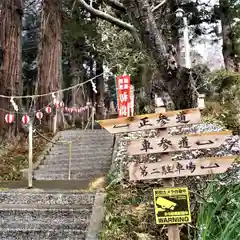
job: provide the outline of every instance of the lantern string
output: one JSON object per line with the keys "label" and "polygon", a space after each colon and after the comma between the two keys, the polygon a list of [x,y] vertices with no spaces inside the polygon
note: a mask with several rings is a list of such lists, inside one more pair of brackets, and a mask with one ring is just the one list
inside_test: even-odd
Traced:
{"label": "lantern string", "polygon": [[78,87],[80,87],[90,82],[91,82],[92,86],[95,86],[93,89],[94,92],[98,90],[96,90],[96,85],[93,81],[95,79],[97,79],[102,76],[108,74],[112,75],[111,69],[113,69],[119,65],[117,64],[113,66],[107,71],[104,71],[104,72],[93,77],[81,83],[79,83],[70,87],[54,91],[43,94],[30,95],[20,96],[14,96],[0,95],[0,98],[5,98],[9,99],[13,98],[15,99],[19,99],[34,98],[32,97],[37,98],[47,96],[53,96],[53,94],[57,94],[62,93],[66,91],[74,89]]}

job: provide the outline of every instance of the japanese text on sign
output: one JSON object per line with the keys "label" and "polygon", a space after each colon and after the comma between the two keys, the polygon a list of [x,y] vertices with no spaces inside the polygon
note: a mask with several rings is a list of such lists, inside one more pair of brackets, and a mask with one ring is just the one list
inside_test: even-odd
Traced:
{"label": "japanese text on sign", "polygon": [[129,155],[149,154],[156,153],[166,152],[185,151],[193,149],[202,149],[219,147],[230,135],[232,131],[224,131],[220,132],[216,132],[197,134],[182,136],[173,136],[158,138],[148,138],[136,140],[131,141],[128,150]]}
{"label": "japanese text on sign", "polygon": [[189,193],[187,188],[185,187],[181,187],[183,188],[167,188],[155,189],[153,190],[154,198],[154,206],[155,210],[156,224],[176,224],[187,223],[191,222],[190,204],[189,197]]}
{"label": "japanese text on sign", "polygon": [[[99,122],[105,129],[111,133],[129,132],[142,130],[146,130],[160,128],[165,128],[177,126],[182,126],[188,124],[196,124],[200,123],[200,113],[199,109],[187,109],[183,111],[182,110],[174,111],[163,113],[156,113],[143,115],[139,115],[132,117],[124,117],[116,119],[103,120]],[[127,112],[127,105],[121,105],[126,107],[122,108],[122,112]],[[126,98],[126,94],[120,98],[123,100],[127,99]],[[120,104],[120,99],[119,102]]]}
{"label": "japanese text on sign", "polygon": [[129,168],[129,173],[130,181],[155,179],[170,178],[181,177],[185,176],[204,175],[222,173],[226,171],[230,167],[234,160],[236,156],[231,156],[227,157],[216,157],[199,159],[172,161],[170,157],[169,160],[165,160],[164,162],[144,163],[132,163]]}
{"label": "japanese text on sign", "polygon": [[125,117],[129,115],[130,107],[130,76],[117,76],[116,79],[116,83],[118,99],[118,113],[119,117]]}

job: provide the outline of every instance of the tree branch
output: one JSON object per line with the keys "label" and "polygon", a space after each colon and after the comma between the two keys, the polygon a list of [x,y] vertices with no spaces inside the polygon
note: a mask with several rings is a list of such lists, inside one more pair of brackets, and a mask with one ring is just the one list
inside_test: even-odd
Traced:
{"label": "tree branch", "polygon": [[167,0],[163,0],[162,2],[157,5],[158,6],[153,7],[151,11],[154,13],[156,11],[161,7],[167,2]]}
{"label": "tree branch", "polygon": [[78,0],[78,1],[81,5],[84,8],[90,13],[96,16],[113,24],[121,28],[122,29],[126,30],[132,33],[136,36],[137,31],[134,26],[123,21],[108,14],[102,11],[96,9],[87,4],[84,0]]}
{"label": "tree branch", "polygon": [[126,9],[122,3],[121,3],[117,0],[104,0],[105,3],[110,6],[116,9],[116,10],[120,10],[124,12],[126,12]]}

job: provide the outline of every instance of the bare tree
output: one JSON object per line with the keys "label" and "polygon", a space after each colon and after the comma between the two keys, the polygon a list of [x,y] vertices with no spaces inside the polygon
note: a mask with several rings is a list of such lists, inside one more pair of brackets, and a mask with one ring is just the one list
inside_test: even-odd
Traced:
{"label": "bare tree", "polygon": [[127,13],[131,24],[123,21],[102,11],[95,9],[89,5],[83,0],[78,0],[79,3],[90,13],[100,18],[108,21],[127,31],[131,32],[137,43],[146,50],[151,58],[155,61],[157,68],[161,75],[163,80],[161,82],[161,88],[169,94],[174,104],[176,109],[184,109],[198,106],[197,105],[197,92],[195,86],[195,82],[192,77],[191,70],[178,65],[176,58],[176,51],[171,47],[169,47],[157,25],[155,17],[155,13],[164,3],[158,7],[150,5],[148,0],[124,0],[120,2],[116,0],[105,1],[110,5]]}

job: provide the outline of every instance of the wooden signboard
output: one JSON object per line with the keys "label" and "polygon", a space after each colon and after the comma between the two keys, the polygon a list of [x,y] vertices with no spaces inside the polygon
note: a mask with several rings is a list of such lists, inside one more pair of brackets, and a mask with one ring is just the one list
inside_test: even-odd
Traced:
{"label": "wooden signboard", "polygon": [[145,180],[155,179],[172,178],[186,176],[190,176],[203,175],[223,173],[227,171],[227,170],[231,165],[236,157],[237,156],[229,156],[225,157],[217,157],[197,159],[188,160],[172,161],[171,160],[162,162],[150,163],[145,163],[147,164],[141,163],[142,164],[133,163],[130,165],[129,170],[130,181]]}
{"label": "wooden signboard", "polygon": [[214,148],[218,147],[223,144],[226,139],[231,136],[232,132],[230,131],[223,131],[221,132],[211,132],[207,133],[195,134],[179,136],[173,136],[158,138],[150,138],[135,140],[130,142],[128,149],[128,154],[131,155],[151,154],[156,153],[165,153],[170,152],[185,151],[197,149],[203,149]]}
{"label": "wooden signboard", "polygon": [[165,128],[177,126],[182,126],[188,124],[196,124],[200,123],[200,118],[201,118],[199,109],[185,109],[187,110],[172,111],[161,113],[155,113],[151,114],[139,115],[131,117],[127,117],[105,120],[101,120],[97,122],[109,132],[114,134],[119,133],[139,131],[154,129]]}

